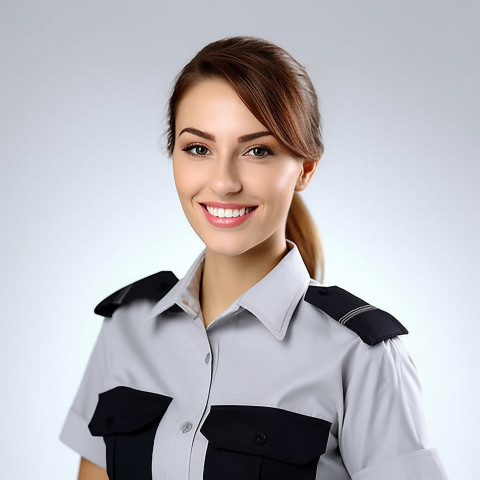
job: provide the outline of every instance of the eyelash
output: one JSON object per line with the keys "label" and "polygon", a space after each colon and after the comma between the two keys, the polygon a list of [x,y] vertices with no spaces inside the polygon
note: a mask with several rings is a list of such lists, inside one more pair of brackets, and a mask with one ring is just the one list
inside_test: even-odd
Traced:
{"label": "eyelash", "polygon": [[[264,158],[270,155],[274,155],[274,151],[270,148],[265,145],[253,145],[246,151],[249,152],[253,150],[253,149],[258,148],[264,150],[265,154],[260,156],[256,155],[247,155],[256,158]],[[203,147],[209,150],[207,146],[199,143],[193,143],[181,148],[181,150],[187,152],[187,154],[192,156],[199,157],[203,157],[207,154],[202,155],[193,153],[190,150],[196,147]]]}

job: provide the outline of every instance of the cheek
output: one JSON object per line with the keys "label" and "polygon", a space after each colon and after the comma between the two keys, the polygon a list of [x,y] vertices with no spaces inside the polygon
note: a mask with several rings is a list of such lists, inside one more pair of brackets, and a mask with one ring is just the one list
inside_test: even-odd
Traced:
{"label": "cheek", "polygon": [[174,157],[173,160],[173,170],[174,182],[179,196],[181,200],[185,197],[193,194],[195,190],[195,179],[198,178],[196,175],[192,175],[191,170],[186,163]]}
{"label": "cheek", "polygon": [[256,187],[255,189],[264,200],[279,208],[283,208],[284,204],[290,204],[291,199],[299,172],[297,164],[288,162],[279,162],[276,164],[272,164],[272,168],[265,169],[259,169],[252,178],[252,182],[254,182]]}

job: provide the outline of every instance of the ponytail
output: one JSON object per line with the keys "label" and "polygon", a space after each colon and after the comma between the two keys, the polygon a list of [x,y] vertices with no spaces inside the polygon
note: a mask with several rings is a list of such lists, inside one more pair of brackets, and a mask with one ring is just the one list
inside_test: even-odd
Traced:
{"label": "ponytail", "polygon": [[297,246],[311,278],[315,279],[322,282],[324,273],[324,258],[322,245],[319,233],[311,215],[299,194],[296,191],[293,196],[292,202],[288,213],[286,227],[286,238],[294,242]]}

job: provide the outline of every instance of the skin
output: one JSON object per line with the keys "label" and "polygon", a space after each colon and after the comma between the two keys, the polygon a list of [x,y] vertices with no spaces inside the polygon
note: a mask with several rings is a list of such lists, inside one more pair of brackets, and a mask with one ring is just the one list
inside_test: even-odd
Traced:
{"label": "skin", "polygon": [[[252,114],[230,86],[222,80],[209,79],[202,82],[187,92],[177,105],[175,126],[176,136],[172,159],[174,179],[181,205],[189,222],[206,247],[206,256],[200,291],[200,301],[204,323],[206,327],[237,298],[271,271],[288,251],[285,236],[286,219],[294,192],[303,190],[308,186],[319,162],[299,159],[271,135],[240,143],[237,138],[248,134],[269,131]],[[259,206],[244,224],[232,228],[223,228],[211,225],[206,218],[201,203],[211,201]],[[109,480],[106,471],[82,457],[79,471],[78,480]],[[209,140],[190,132],[181,133],[184,128],[194,128],[214,135],[215,141]],[[267,154],[267,149],[271,150],[274,154]]]}
{"label": "skin", "polygon": [[[236,299],[273,269],[287,252],[285,233],[286,219],[294,192],[303,190],[308,186],[319,162],[298,158],[270,134],[250,141],[239,143],[238,137],[253,133],[269,131],[248,109],[232,88],[223,80],[207,79],[187,91],[177,106],[175,126],[176,136],[172,158],[174,179],[181,205],[189,222],[206,247],[205,265],[201,284],[200,301],[204,323],[206,327]],[[246,222],[234,228],[222,228],[210,224],[206,218],[201,203],[210,201],[238,203],[244,205],[259,205]],[[209,140],[191,132],[182,132],[186,127],[213,134],[216,140]],[[268,154],[266,149],[272,150],[273,154]]]}
{"label": "skin", "polygon": [[109,480],[106,470],[89,461],[82,457],[81,459],[78,476],[78,480]]}

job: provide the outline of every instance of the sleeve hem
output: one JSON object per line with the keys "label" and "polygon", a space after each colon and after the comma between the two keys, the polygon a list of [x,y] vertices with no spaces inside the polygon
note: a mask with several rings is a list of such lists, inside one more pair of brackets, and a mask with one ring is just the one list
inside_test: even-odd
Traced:
{"label": "sleeve hem", "polygon": [[92,436],[88,428],[88,423],[71,409],[68,413],[59,437],[60,441],[75,451],[88,460],[106,470],[106,457],[105,444],[102,437],[96,437]]}
{"label": "sleeve hem", "polygon": [[352,480],[383,480],[387,478],[390,480],[403,480],[407,478],[410,480],[448,480],[446,473],[437,451],[435,448],[428,448],[407,453],[377,464],[369,466],[357,472],[352,475]]}

